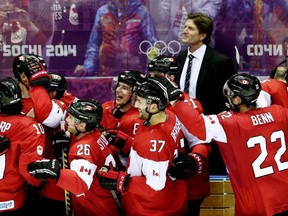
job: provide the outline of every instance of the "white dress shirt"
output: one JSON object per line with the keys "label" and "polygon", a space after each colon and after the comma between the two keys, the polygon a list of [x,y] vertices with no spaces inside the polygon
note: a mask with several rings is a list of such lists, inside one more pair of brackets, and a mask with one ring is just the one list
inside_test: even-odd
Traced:
{"label": "white dress shirt", "polygon": [[190,81],[189,90],[188,94],[193,98],[196,98],[196,90],[197,82],[200,70],[204,56],[206,49],[207,46],[204,43],[202,46],[192,53],[188,50],[187,56],[184,65],[183,70],[181,74],[180,81],[180,88],[183,92],[184,91],[185,81],[186,74],[188,65],[189,57],[188,57],[191,53],[194,57],[194,58],[192,62],[191,74]]}

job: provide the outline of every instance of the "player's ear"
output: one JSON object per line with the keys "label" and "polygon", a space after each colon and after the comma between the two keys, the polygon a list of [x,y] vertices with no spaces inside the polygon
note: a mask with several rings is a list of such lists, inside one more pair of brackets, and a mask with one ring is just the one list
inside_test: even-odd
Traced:
{"label": "player's ear", "polygon": [[149,111],[153,112],[153,113],[158,111],[159,109],[158,104],[154,103],[152,103],[151,106],[151,110]]}
{"label": "player's ear", "polygon": [[76,126],[78,126],[77,129],[82,132],[83,132],[87,131],[87,127],[86,129],[87,123],[85,122],[81,122]]}
{"label": "player's ear", "polygon": [[57,93],[56,91],[53,91],[49,92],[49,95],[51,99],[54,99],[56,97]]}
{"label": "player's ear", "polygon": [[238,96],[235,96],[233,99],[233,104],[236,105],[240,105],[242,103],[242,99]]}

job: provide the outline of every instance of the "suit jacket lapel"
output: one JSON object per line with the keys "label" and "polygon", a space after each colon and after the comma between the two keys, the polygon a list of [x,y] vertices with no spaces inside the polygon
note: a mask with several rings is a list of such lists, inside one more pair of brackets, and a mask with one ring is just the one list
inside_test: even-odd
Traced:
{"label": "suit jacket lapel", "polygon": [[207,46],[202,63],[200,69],[198,78],[197,82],[196,91],[196,95],[200,90],[200,86],[201,88],[203,84],[206,76],[209,72],[209,68],[212,56],[211,53],[211,48]]}
{"label": "suit jacket lapel", "polygon": [[175,81],[179,86],[181,75],[182,75],[182,71],[184,66],[187,55],[187,51],[188,53],[187,49],[186,51],[180,52],[177,61],[178,59],[178,66],[179,72],[175,80]]}

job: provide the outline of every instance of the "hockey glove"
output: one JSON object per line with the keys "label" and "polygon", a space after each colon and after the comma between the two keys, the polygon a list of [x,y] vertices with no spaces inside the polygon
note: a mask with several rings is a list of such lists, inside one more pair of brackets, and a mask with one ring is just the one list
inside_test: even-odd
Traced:
{"label": "hockey glove", "polygon": [[32,176],[38,179],[42,179],[53,178],[58,179],[60,174],[61,165],[59,161],[55,159],[51,160],[45,159],[41,159],[43,160],[38,160],[34,162],[27,165],[27,170],[30,174]]}
{"label": "hockey glove", "polygon": [[61,158],[62,156],[62,150],[70,148],[69,147],[71,139],[69,135],[68,137],[67,134],[63,131],[59,131],[61,132],[55,132],[53,137],[52,138],[52,143],[51,141],[52,148],[56,158]]}
{"label": "hockey glove", "polygon": [[4,154],[8,151],[10,146],[10,142],[9,139],[8,139],[4,136],[1,135],[0,138],[0,156]]}
{"label": "hockey glove", "polygon": [[128,184],[130,178],[130,174],[127,174],[126,172],[114,170],[112,169],[108,166],[103,166],[97,171],[96,176],[98,177],[100,184],[101,185],[103,189],[110,190],[116,190],[122,193],[124,192]]}
{"label": "hockey glove", "polygon": [[154,75],[156,76],[149,78],[156,80],[166,87],[168,96],[169,102],[176,100],[181,97],[182,93],[182,92],[178,87],[173,81],[169,80],[169,78],[162,76],[158,74]]}
{"label": "hockey glove", "polygon": [[50,82],[50,77],[47,71],[45,70],[40,70],[42,71],[38,71],[32,74],[29,78],[29,82],[30,86],[48,86]]}
{"label": "hockey glove", "polygon": [[107,130],[102,133],[110,144],[121,150],[121,151],[124,155],[129,154],[130,150],[131,147],[133,142],[133,138],[125,133],[119,130]]}
{"label": "hockey glove", "polygon": [[197,175],[201,174],[204,170],[206,166],[206,161],[203,156],[197,153],[191,153],[189,154],[183,154],[174,159],[172,164],[171,165],[168,170],[169,175],[174,178],[179,179],[187,179],[196,175]]}

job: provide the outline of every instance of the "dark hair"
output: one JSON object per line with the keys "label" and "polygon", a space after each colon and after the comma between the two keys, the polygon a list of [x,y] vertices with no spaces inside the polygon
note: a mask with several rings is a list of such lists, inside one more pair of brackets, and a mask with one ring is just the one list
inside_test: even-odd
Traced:
{"label": "dark hair", "polygon": [[208,45],[210,43],[211,39],[211,35],[213,31],[213,20],[208,16],[202,13],[192,13],[194,14],[189,14],[187,19],[192,19],[194,23],[197,27],[200,33],[206,34],[206,36],[203,40],[203,43]]}

